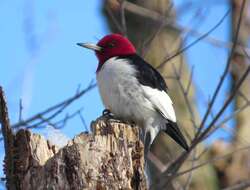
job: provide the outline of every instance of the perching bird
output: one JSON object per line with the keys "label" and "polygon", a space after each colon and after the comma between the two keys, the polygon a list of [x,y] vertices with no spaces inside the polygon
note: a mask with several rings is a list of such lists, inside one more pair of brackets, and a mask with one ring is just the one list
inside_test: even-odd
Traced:
{"label": "perching bird", "polygon": [[177,125],[176,121],[176,117],[172,102],[168,94],[168,90],[164,80],[160,73],[138,55],[136,54],[136,50],[132,43],[126,38],[118,34],[111,34],[102,38],[97,44],[98,45],[87,43],[78,43],[79,46],[94,50],[99,61],[99,64],[96,72],[98,85],[102,100],[106,108],[116,117],[122,120],[136,123],[137,124],[142,127],[146,155],[154,139],[161,130],[165,132],[181,146],[186,150],[188,150],[188,146],[185,139]]}

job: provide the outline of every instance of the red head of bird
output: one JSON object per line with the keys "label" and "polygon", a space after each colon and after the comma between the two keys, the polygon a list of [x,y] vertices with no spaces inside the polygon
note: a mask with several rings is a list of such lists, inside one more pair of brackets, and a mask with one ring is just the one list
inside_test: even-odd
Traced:
{"label": "red head of bird", "polygon": [[78,43],[78,45],[79,45],[86,48],[94,50],[99,61],[99,65],[98,68],[110,58],[117,56],[121,56],[135,54],[136,52],[135,48],[131,42],[126,38],[119,34],[109,34],[111,35],[107,35],[100,40],[97,44],[85,43]]}

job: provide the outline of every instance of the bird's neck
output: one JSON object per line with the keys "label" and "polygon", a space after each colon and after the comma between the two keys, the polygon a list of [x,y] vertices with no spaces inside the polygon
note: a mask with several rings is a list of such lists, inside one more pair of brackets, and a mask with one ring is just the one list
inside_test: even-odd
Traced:
{"label": "bird's neck", "polygon": [[96,72],[97,74],[99,72],[106,63],[107,62],[111,59],[121,58],[126,59],[126,58],[129,59],[133,59],[134,55],[135,57],[136,55],[134,52],[133,54],[123,55],[115,56],[111,57],[104,61],[99,60],[98,66]]}

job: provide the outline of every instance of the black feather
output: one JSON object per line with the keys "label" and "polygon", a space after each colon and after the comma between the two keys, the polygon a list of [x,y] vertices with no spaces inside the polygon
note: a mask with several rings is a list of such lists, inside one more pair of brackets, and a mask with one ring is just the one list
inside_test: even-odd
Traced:
{"label": "black feather", "polygon": [[163,131],[166,133],[174,140],[182,147],[187,151],[189,148],[186,141],[177,124],[178,123],[173,122],[169,120],[168,119],[168,123],[166,125],[166,129]]}
{"label": "black feather", "polygon": [[118,59],[128,59],[130,60],[130,64],[134,66],[135,67],[137,71],[137,75],[136,76],[139,82],[143,85],[148,86],[152,88],[160,90],[165,90],[163,91],[167,92],[167,86],[163,78],[159,72],[153,67],[139,56],[137,54],[133,54],[131,55],[123,56],[119,56]]}

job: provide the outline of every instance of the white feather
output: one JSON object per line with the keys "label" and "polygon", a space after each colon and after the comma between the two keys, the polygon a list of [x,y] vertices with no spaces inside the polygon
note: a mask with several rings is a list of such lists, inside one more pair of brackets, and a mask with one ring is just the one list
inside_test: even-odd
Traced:
{"label": "white feather", "polygon": [[145,95],[150,101],[161,113],[164,117],[174,122],[176,122],[176,117],[175,112],[173,106],[173,104],[170,98],[166,92],[162,90],[161,92],[160,90],[151,88],[152,87],[142,85],[143,90],[145,94]]}
{"label": "white feather", "polygon": [[111,110],[111,112],[119,118],[121,118],[124,120],[140,121],[144,123],[149,117],[154,116],[155,111],[151,103],[144,95],[143,90],[136,77],[136,71],[134,67],[130,64],[128,60],[124,59],[118,59],[115,57],[109,59],[103,66],[101,70],[97,74],[97,81],[102,100],[106,108]]}

